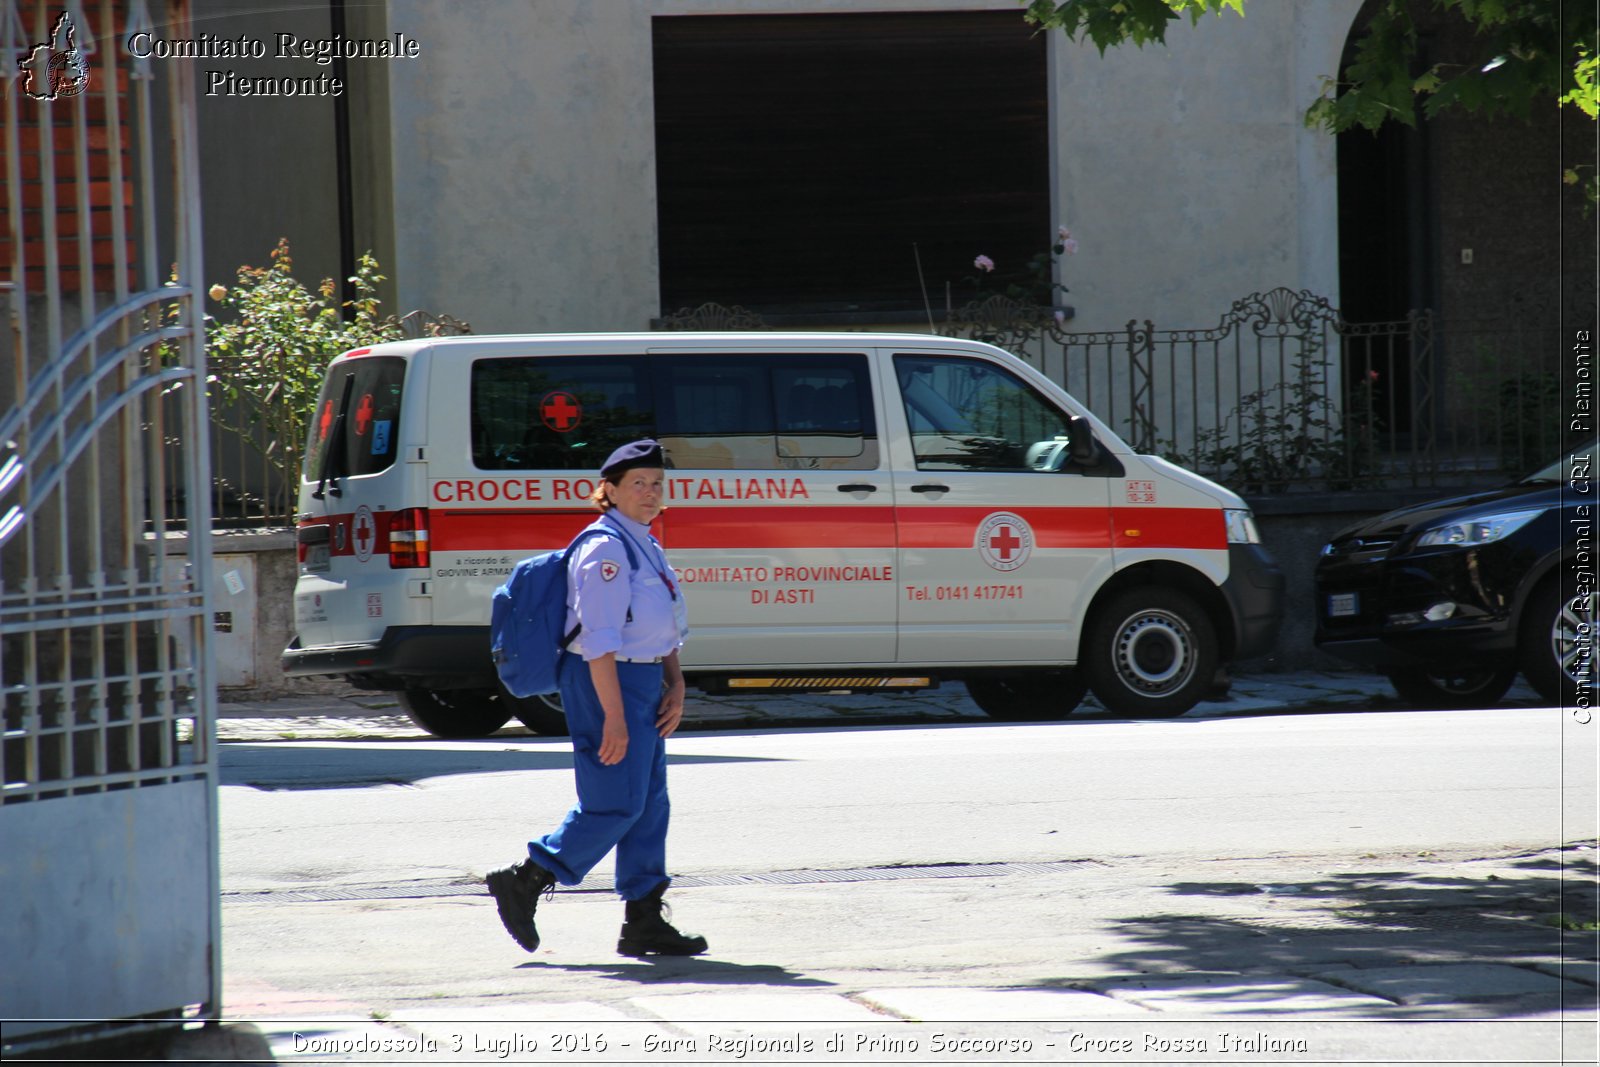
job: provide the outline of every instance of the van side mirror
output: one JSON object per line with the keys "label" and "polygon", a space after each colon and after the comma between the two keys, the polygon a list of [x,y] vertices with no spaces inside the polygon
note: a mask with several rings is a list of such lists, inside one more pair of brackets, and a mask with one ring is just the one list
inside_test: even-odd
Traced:
{"label": "van side mirror", "polygon": [[1086,419],[1078,415],[1070,415],[1068,421],[1069,442],[1068,455],[1071,464],[1077,466],[1093,466],[1097,463],[1100,453],[1100,447]]}

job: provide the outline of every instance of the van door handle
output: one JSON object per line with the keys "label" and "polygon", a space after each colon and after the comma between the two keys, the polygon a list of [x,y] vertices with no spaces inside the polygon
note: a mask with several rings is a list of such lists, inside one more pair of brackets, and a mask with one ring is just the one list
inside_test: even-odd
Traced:
{"label": "van door handle", "polygon": [[949,487],[942,484],[923,484],[910,487],[911,491],[917,493],[944,493],[949,491]]}
{"label": "van door handle", "polygon": [[877,488],[875,485],[863,483],[851,483],[837,486],[838,491],[847,493],[860,492],[874,492]]}

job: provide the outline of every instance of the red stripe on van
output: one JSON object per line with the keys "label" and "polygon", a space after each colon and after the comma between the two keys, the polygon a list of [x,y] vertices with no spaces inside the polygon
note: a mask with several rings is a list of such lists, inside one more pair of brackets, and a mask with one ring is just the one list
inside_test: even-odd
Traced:
{"label": "red stripe on van", "polygon": [[1024,519],[1032,529],[1036,545],[1041,548],[1106,548],[1110,540],[1108,508],[1100,507],[1013,508],[924,506],[901,509],[900,547],[931,549],[973,547],[981,524],[998,510],[1008,510]]}
{"label": "red stripe on van", "polygon": [[1227,549],[1226,523],[1222,510],[1206,508],[1118,507],[1112,509],[1112,545],[1117,548],[1158,548]]}
{"label": "red stripe on van", "polygon": [[597,513],[592,510],[538,511],[527,509],[434,509],[430,510],[431,530],[432,552],[494,551],[521,551],[534,552],[563,547],[581,530],[595,520]]}
{"label": "red stripe on van", "polygon": [[[973,547],[979,525],[997,508],[923,506],[900,509],[898,532],[895,509],[887,506],[811,507],[813,506],[678,506],[667,509],[653,530],[667,548],[694,550],[831,547],[944,549]],[[1226,529],[1221,510],[1206,508],[1170,508],[1023,507],[1010,509],[1029,523],[1039,549],[1141,548],[1226,549]],[[432,552],[509,551],[534,552],[562,546],[597,517],[593,510],[471,509],[432,509],[430,513]],[[333,555],[352,554],[351,515],[337,515],[302,524],[344,526],[344,536],[334,538]],[[391,513],[377,512],[375,556],[387,552]]]}

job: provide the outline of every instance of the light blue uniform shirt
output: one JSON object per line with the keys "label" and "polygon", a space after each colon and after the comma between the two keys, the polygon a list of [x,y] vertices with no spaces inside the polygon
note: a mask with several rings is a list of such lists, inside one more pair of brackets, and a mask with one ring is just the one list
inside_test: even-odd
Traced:
{"label": "light blue uniform shirt", "polygon": [[[610,530],[613,536],[588,538],[579,548],[569,567],[565,633],[581,623],[580,632],[568,648],[588,661],[613,652],[621,659],[641,660],[665,657],[681,646],[687,633],[687,617],[677,576],[648,527],[611,510],[591,525]],[[639,566],[632,570],[621,538],[627,538]]]}

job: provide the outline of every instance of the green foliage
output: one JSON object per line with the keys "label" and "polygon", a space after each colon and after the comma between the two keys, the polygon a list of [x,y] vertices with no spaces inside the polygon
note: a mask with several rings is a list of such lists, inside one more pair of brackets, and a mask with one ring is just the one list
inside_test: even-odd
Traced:
{"label": "green foliage", "polygon": [[[260,452],[282,486],[296,486],[307,429],[327,364],[342,352],[403,337],[402,324],[393,316],[381,317],[376,287],[384,278],[370,253],[362,256],[353,278],[356,298],[342,305],[335,299],[336,282],[325,278],[314,293],[294,278],[288,240],[281,239],[267,268],[240,266],[234,288],[213,286],[209,294],[235,317],[210,324],[207,338],[208,390],[214,422]],[[351,311],[348,320],[341,315],[341,306]]]}
{"label": "green foliage", "polygon": [[1029,22],[1044,28],[1060,28],[1075,40],[1090,40],[1103,54],[1107,48],[1130,41],[1140,47],[1150,43],[1164,44],[1167,25],[1186,13],[1193,25],[1206,14],[1230,10],[1242,17],[1244,0],[1059,0],[1032,0],[1024,16]]}
{"label": "green foliage", "polygon": [[1527,117],[1536,103],[1573,104],[1593,119],[1600,111],[1596,96],[1595,13],[1593,5],[1554,5],[1545,0],[1435,0],[1437,8],[1456,11],[1472,28],[1471,54],[1465,62],[1439,63],[1416,75],[1419,41],[1409,0],[1387,0],[1357,37],[1353,59],[1339,77],[1325,80],[1323,96],[1308,109],[1307,123],[1336,132],[1359,127],[1373,130],[1389,119],[1415,126],[1419,108],[1428,118],[1452,107],[1489,116]]}
{"label": "green foliage", "polygon": [[[1386,0],[1356,36],[1352,60],[1338,76],[1325,79],[1322,96],[1306,111],[1306,124],[1336,133],[1355,128],[1374,130],[1389,120],[1415,126],[1419,109],[1428,118],[1453,107],[1487,116],[1528,117],[1536,105],[1575,106],[1592,119],[1600,119],[1600,57],[1597,53],[1597,12],[1592,3],[1555,3],[1550,0],[1430,0],[1436,9],[1456,12],[1473,28],[1472,53],[1464,62],[1438,63],[1418,74],[1419,39],[1413,15],[1423,0]],[[1193,24],[1204,15],[1230,10],[1243,17],[1245,0],[1032,0],[1024,17],[1043,28],[1059,28],[1075,40],[1091,40],[1102,51],[1120,44],[1164,43],[1167,25],[1186,13]],[[1563,175],[1570,185],[1583,180],[1590,205],[1600,199],[1600,180],[1570,170]]]}
{"label": "green foliage", "polygon": [[1171,440],[1164,443],[1163,455],[1177,464],[1209,474],[1242,494],[1279,493],[1294,487],[1309,488],[1316,484],[1331,490],[1349,489],[1373,475],[1377,466],[1378,422],[1370,375],[1351,395],[1343,414],[1326,392],[1330,363],[1320,355],[1324,345],[1318,337],[1303,337],[1288,379],[1245,395],[1221,425],[1197,430],[1193,447],[1185,453]]}
{"label": "green foliage", "polygon": [[1562,446],[1560,377],[1553,371],[1518,367],[1523,355],[1498,352],[1491,346],[1479,343],[1473,356],[1453,375],[1454,391],[1458,406],[1455,417],[1476,429],[1479,439],[1495,444],[1497,468],[1508,476],[1520,476],[1549,462]]}

